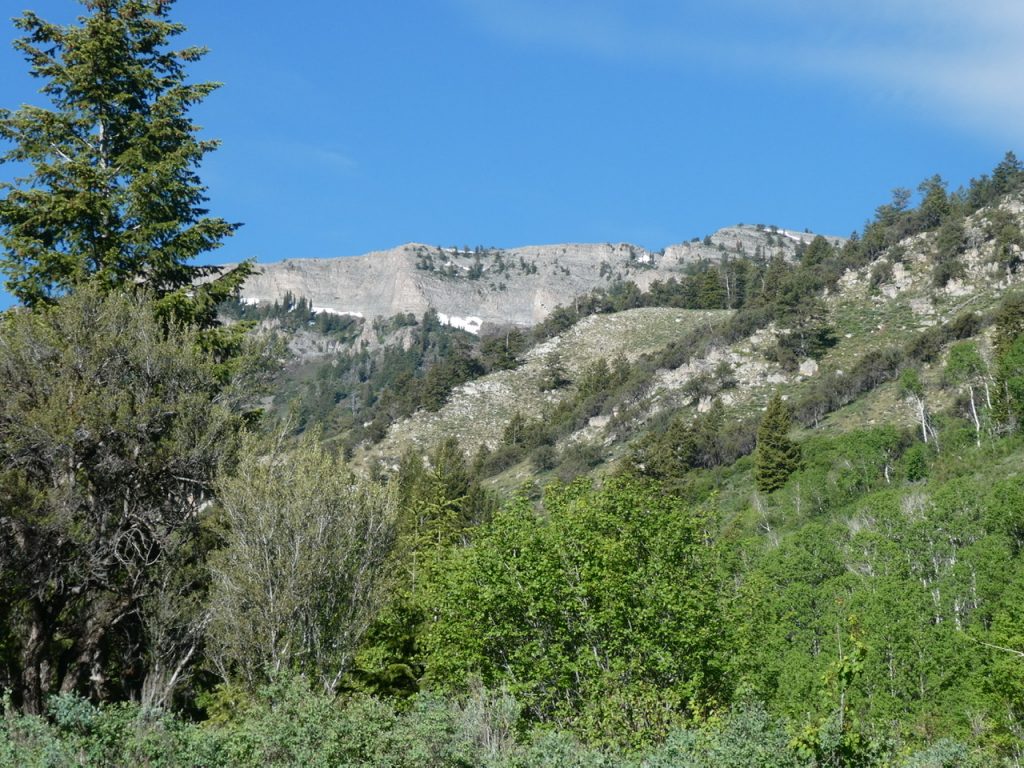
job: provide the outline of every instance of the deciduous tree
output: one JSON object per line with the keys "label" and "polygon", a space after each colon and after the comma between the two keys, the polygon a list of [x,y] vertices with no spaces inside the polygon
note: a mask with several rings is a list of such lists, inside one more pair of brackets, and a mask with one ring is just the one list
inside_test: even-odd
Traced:
{"label": "deciduous tree", "polygon": [[976,432],[976,441],[979,448],[981,444],[982,421],[979,412],[979,395],[984,392],[984,401],[982,405],[991,410],[991,399],[987,366],[979,351],[976,342],[964,341],[953,345],[950,349],[945,370],[946,375],[954,385],[961,389],[966,389],[968,394],[970,413]]}
{"label": "deciduous tree", "polygon": [[916,368],[906,368],[899,378],[900,393],[913,406],[917,419],[920,423],[921,429],[922,442],[927,443],[931,440],[937,447],[938,439],[937,433],[932,423],[928,409],[926,391]]}
{"label": "deciduous tree", "polygon": [[538,721],[573,726],[593,739],[631,743],[664,732],[665,725],[686,712],[700,712],[723,692],[717,654],[720,631],[709,552],[694,514],[651,484],[617,478],[595,492],[584,482],[547,490],[540,518],[525,500],[514,503],[483,528],[470,546],[454,550],[436,578],[424,640],[428,677],[443,687],[460,689],[470,674],[478,674],[486,685],[504,684],[525,705],[528,716]]}
{"label": "deciduous tree", "polygon": [[210,654],[222,676],[254,686],[281,671],[292,670],[308,674],[328,694],[336,691],[359,643],[382,603],[388,581],[383,568],[395,537],[396,507],[394,491],[356,476],[340,458],[331,454],[315,432],[308,432],[292,450],[279,435],[269,447],[255,438],[246,442],[237,471],[219,480],[218,495],[226,527],[224,547],[212,555]]}

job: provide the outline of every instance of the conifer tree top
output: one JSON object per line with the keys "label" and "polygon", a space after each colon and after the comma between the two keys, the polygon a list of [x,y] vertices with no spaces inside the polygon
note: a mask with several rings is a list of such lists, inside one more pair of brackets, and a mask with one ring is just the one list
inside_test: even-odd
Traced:
{"label": "conifer tree top", "polygon": [[[194,282],[215,269],[189,264],[197,256],[218,247],[239,225],[208,215],[206,191],[196,171],[202,159],[218,142],[198,138],[198,128],[188,116],[189,109],[218,87],[217,83],[189,83],[185,68],[204,54],[202,47],[170,48],[170,43],[185,27],[167,18],[174,0],[81,0],[87,13],[70,26],[52,24],[27,11],[14,23],[25,35],[13,45],[25,55],[32,75],[44,81],[40,91],[49,101],[49,107],[23,106],[15,111],[0,110],[0,142],[10,145],[0,157],[0,164],[27,166],[26,175],[0,184],[0,266],[7,275],[6,287],[26,306],[48,303],[87,279],[107,288],[142,285],[159,298],[190,291]],[[211,292],[227,294],[249,272],[247,267]],[[210,323],[210,316],[190,319]],[[199,314],[211,314],[208,305]]]}
{"label": "conifer tree top", "polygon": [[760,491],[769,493],[782,487],[790,475],[799,468],[801,457],[800,445],[788,438],[791,422],[791,413],[779,394],[775,393],[770,401],[758,428],[754,475],[757,486]]}

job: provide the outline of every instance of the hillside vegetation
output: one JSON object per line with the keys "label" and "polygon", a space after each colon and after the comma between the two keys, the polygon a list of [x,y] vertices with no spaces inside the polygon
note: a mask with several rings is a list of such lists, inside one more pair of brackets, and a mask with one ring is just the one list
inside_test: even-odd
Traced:
{"label": "hillside vegetation", "polygon": [[202,51],[169,47],[182,28],[167,19],[171,2],[108,0],[67,28],[24,14],[20,47],[53,106],[0,113],[0,131],[24,177],[5,184],[0,202],[0,264],[20,305],[0,315],[0,709],[0,766],[349,766],[913,768],[1019,766],[1024,758],[1024,169],[1013,153],[965,189],[950,192],[938,176],[880,206],[862,231],[844,240],[762,226],[737,226],[654,255],[625,245],[536,247],[517,250],[411,247],[419,282],[387,262],[371,266],[398,276],[380,302],[432,285],[445,300],[502,293],[496,273],[524,278],[506,287],[530,322],[468,322],[473,307],[402,306],[388,318],[322,311],[318,297],[287,290],[261,303],[237,292],[252,265],[222,273],[188,263],[230,235],[235,225],[209,217],[195,167],[214,143],[200,142],[186,112],[215,86],[186,84],[184,70]]}
{"label": "hillside vegetation", "polygon": [[[176,764],[349,762],[364,765],[1014,765],[1022,753],[1024,625],[1019,614],[1024,538],[1024,294],[1018,291],[1023,172],[1009,156],[994,177],[1012,170],[1010,190],[989,194],[989,178],[946,200],[938,219],[922,221],[924,207],[881,210],[863,234],[839,247],[818,238],[786,260],[727,259],[690,266],[675,279],[642,289],[624,282],[573,301],[537,327],[478,337],[444,325],[431,313],[370,322],[317,313],[300,298],[265,307],[226,305],[239,328],[261,325],[237,384],[249,392],[286,341],[295,360],[272,381],[277,401],[259,432],[217,442],[222,470],[210,485],[211,513],[199,529],[183,519],[155,538],[165,555],[139,571],[148,586],[135,594],[85,582],[93,607],[77,616],[58,607],[55,635],[86,632],[91,609],[137,599],[138,645],[130,630],[36,652],[59,661],[90,650],[92,675],[68,672],[41,719],[29,708],[24,686],[31,585],[9,569],[5,671],[12,697],[1,743],[8,762],[27,763],[46,753],[101,764],[162,757]],[[81,290],[47,316],[70,329],[86,310],[116,318],[129,309]],[[18,350],[33,348],[31,314],[14,311],[5,322],[9,366],[26,365]],[[89,336],[47,336],[56,349],[73,337],[79,350],[104,343],[107,324],[92,322]],[[950,220],[957,225],[952,266],[942,260]],[[11,375],[37,393],[43,372]],[[9,423],[27,417],[23,400],[10,400]],[[140,672],[122,674],[116,665],[134,657]],[[34,676],[43,693],[58,681]]]}

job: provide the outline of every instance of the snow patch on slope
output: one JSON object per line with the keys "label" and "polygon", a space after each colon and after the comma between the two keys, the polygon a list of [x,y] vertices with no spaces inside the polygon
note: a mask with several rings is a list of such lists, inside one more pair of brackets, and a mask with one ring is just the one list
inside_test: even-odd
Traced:
{"label": "snow patch on slope", "polygon": [[332,315],[353,317],[361,319],[364,317],[363,313],[355,311],[343,311],[325,307],[311,306],[310,308],[313,313],[323,313]]}
{"label": "snow patch on slope", "polygon": [[474,316],[462,317],[438,313],[438,320],[443,324],[475,334],[479,334],[482,324],[482,318]]}

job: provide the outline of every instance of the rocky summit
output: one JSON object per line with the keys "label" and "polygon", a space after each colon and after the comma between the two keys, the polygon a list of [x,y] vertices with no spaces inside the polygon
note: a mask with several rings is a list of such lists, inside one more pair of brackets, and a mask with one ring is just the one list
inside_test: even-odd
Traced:
{"label": "rocky summit", "polygon": [[[652,282],[680,276],[688,266],[742,256],[792,259],[802,245],[810,243],[815,234],[761,225],[739,225],[721,229],[709,236],[653,252],[631,244],[570,244],[527,246],[505,249],[486,247],[440,247],[413,243],[360,256],[316,259],[289,259],[260,266],[260,273],[247,280],[240,297],[248,304],[274,303],[288,294],[307,298],[315,311],[368,318],[409,313],[419,316],[432,307],[444,323],[476,333],[486,326],[531,326],[545,319],[556,306],[570,304],[574,298],[621,280],[630,280],[645,290]],[[828,237],[834,245],[842,238]]]}

